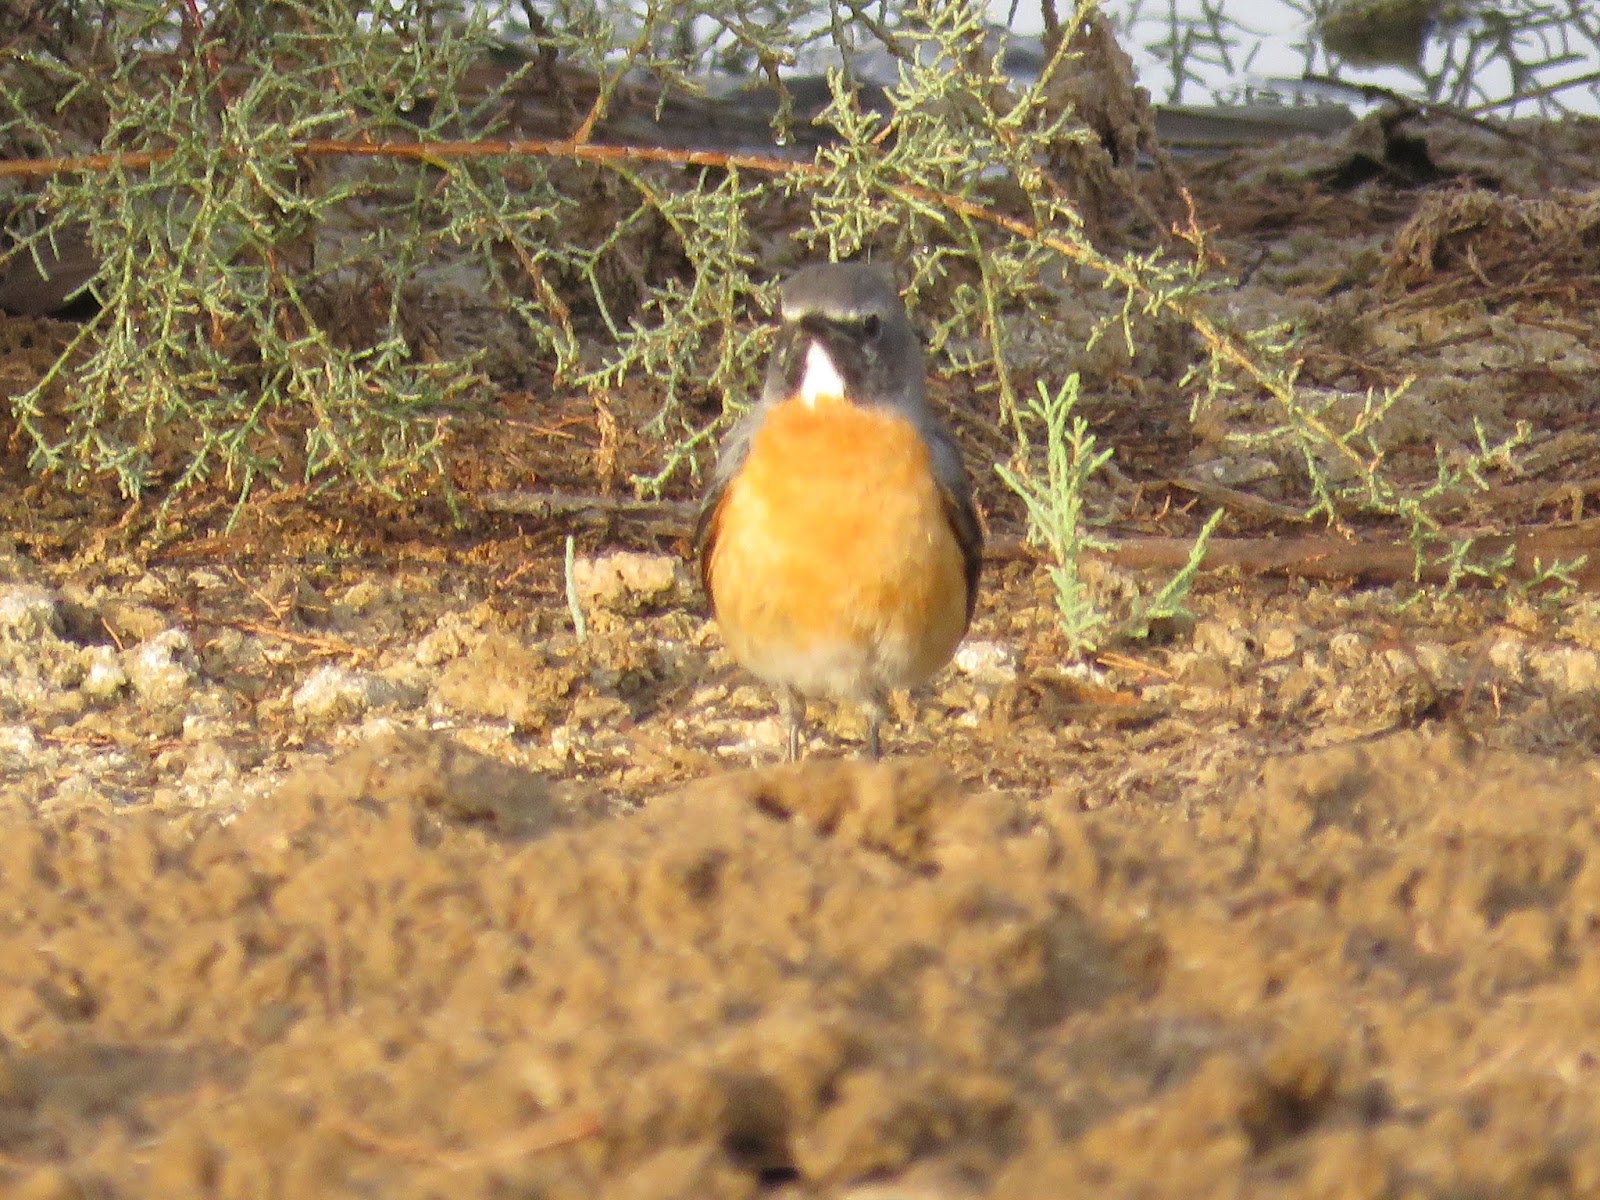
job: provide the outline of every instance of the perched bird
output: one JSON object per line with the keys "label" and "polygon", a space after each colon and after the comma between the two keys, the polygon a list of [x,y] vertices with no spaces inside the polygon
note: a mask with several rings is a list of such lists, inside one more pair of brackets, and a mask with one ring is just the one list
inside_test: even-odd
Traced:
{"label": "perched bird", "polygon": [[781,288],[781,327],[760,402],[728,433],[695,531],[701,578],[729,651],[748,671],[777,689],[787,726],[787,758],[797,759],[807,695],[858,704],[868,718],[868,755],[877,759],[888,691],[923,683],[948,662],[971,623],[983,541],[961,459],[950,434],[926,401],[922,349],[889,276],[864,264],[816,264],[795,272]]}

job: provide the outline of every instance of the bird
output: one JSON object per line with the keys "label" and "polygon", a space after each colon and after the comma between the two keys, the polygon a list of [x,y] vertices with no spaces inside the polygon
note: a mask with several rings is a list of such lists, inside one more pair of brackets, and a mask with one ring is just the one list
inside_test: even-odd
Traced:
{"label": "bird", "polygon": [[701,505],[694,539],[701,581],[725,643],[736,662],[776,690],[787,733],[787,761],[797,761],[809,697],[859,705],[867,720],[867,755],[878,760],[889,692],[923,684],[949,661],[970,626],[977,597],[983,538],[958,446],[926,397],[923,348],[889,273],[867,263],[818,263],[797,269],[780,285],[780,326],[760,399],[725,436]]}

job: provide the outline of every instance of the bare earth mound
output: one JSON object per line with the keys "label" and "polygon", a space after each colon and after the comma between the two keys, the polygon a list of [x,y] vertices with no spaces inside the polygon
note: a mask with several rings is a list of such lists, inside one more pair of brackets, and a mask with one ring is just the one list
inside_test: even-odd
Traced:
{"label": "bare earth mound", "polygon": [[13,824],[0,839],[0,868],[8,882],[0,1133],[12,1195],[996,1196],[1206,1194],[1358,1196],[1586,1193],[1600,1185],[1596,1028],[1600,1026],[1600,780],[1590,768],[1560,772],[1508,754],[1471,753],[1447,735],[1405,734],[1279,762],[1232,810],[1178,823],[1119,808],[1036,820],[918,760],[871,768],[836,762],[722,776],[657,801],[641,816],[605,817],[577,796],[431,737],[395,737],[301,775],[230,823],[140,813]]}

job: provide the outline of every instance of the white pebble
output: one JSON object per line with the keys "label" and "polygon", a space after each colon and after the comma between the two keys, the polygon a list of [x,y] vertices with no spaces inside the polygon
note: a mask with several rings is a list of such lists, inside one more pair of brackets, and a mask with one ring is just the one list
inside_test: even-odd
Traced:
{"label": "white pebble", "polygon": [[170,629],[155,635],[124,653],[122,660],[127,677],[141,697],[153,705],[172,703],[182,700],[194,684],[197,674],[192,644],[187,634],[180,630]]}
{"label": "white pebble", "polygon": [[953,663],[956,669],[970,678],[979,685],[997,687],[1014,682],[1018,674],[1018,657],[1014,647],[992,640],[969,640],[959,647],[954,656]]}
{"label": "white pebble", "polygon": [[0,633],[20,641],[31,640],[59,633],[62,627],[62,619],[56,599],[48,590],[30,585],[14,585],[0,590]]}

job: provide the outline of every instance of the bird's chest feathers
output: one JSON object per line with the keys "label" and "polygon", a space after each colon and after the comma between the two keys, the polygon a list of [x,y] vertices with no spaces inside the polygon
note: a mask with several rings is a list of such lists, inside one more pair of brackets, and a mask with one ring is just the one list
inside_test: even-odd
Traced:
{"label": "bird's chest feathers", "polygon": [[947,661],[967,625],[962,554],[950,526],[927,446],[915,426],[897,413],[840,402],[810,406],[798,397],[770,409],[723,504],[709,578],[719,620],[733,653],[762,678],[793,685],[806,693],[851,696],[920,683]]}
{"label": "bird's chest feathers", "polygon": [[820,395],[810,402],[802,395],[774,407],[752,441],[749,457],[740,475],[738,489],[752,502],[757,520],[777,527],[800,526],[808,530],[805,540],[828,539],[851,530],[865,531],[900,526],[898,537],[911,532],[903,527],[934,519],[943,524],[942,507],[927,447],[916,428],[899,414]]}

